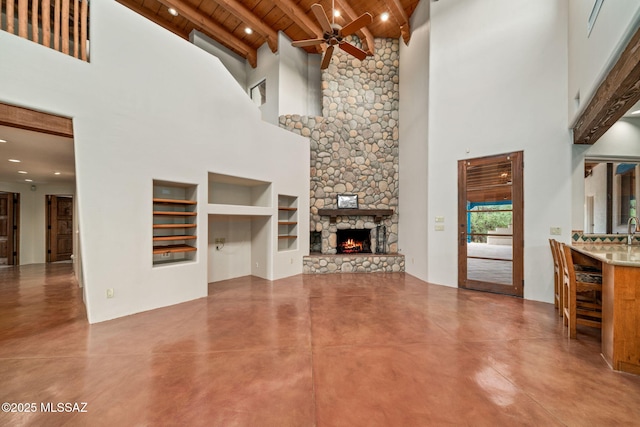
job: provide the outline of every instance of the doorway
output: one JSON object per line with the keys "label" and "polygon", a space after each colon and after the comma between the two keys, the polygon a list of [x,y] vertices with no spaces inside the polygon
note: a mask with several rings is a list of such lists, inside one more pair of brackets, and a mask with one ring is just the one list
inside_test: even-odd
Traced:
{"label": "doorway", "polygon": [[47,205],[46,210],[46,223],[47,237],[46,244],[47,248],[46,257],[47,262],[57,262],[70,260],[73,253],[73,196],[68,196],[46,195],[46,201]]}
{"label": "doorway", "polygon": [[20,194],[5,192],[0,192],[0,265],[19,265],[19,230]]}
{"label": "doorway", "polygon": [[523,259],[524,246],[523,239],[523,151],[481,158],[462,160],[458,162],[458,219],[459,227],[458,240],[458,286],[462,288],[499,293],[522,297],[524,284]]}

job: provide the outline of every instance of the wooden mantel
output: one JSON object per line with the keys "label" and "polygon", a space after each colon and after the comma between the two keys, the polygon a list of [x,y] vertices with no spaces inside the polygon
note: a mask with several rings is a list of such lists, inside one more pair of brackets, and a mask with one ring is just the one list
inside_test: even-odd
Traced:
{"label": "wooden mantel", "polygon": [[318,214],[322,216],[330,216],[330,222],[335,224],[337,216],[371,216],[375,217],[375,222],[380,222],[383,216],[389,216],[393,215],[393,209],[318,209]]}

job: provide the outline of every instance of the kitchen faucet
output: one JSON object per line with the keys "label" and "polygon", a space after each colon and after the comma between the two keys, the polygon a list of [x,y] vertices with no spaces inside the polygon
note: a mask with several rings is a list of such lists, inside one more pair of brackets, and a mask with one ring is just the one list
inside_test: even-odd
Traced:
{"label": "kitchen faucet", "polygon": [[[636,217],[630,216],[628,221],[627,240],[627,244],[631,246],[634,239],[634,235],[636,231],[640,231],[640,223],[638,218]],[[635,227],[632,232],[631,225],[632,221],[635,221]]]}

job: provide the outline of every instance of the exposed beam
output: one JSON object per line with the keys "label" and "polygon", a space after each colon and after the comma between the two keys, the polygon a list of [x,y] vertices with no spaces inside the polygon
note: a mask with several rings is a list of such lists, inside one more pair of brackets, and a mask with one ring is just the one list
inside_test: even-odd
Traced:
{"label": "exposed beam", "polygon": [[409,19],[406,13],[399,0],[384,0],[395,20],[396,20],[400,27],[401,34],[405,43],[408,44],[411,36],[410,29]]}
{"label": "exposed beam", "polygon": [[258,34],[265,38],[272,52],[277,52],[278,48],[278,37],[276,31],[267,25],[245,6],[236,0],[213,0],[218,4],[246,24]]}
{"label": "exposed beam", "polygon": [[2,125],[44,133],[65,137],[73,138],[73,126],[71,118],[64,117],[37,111],[21,107],[0,103],[0,125]]}
{"label": "exposed beam", "polygon": [[234,50],[247,59],[250,65],[255,68],[257,65],[257,51],[251,47],[214,21],[195,7],[181,0],[157,0],[166,7],[174,8],[181,16],[188,20],[221,43]]}
{"label": "exposed beam", "polygon": [[[374,54],[375,45],[374,38],[370,30],[364,27],[357,32],[361,39],[366,45],[366,50],[369,56]],[[346,0],[336,0],[337,6],[345,12],[350,21],[355,20],[358,16],[356,13]]]}
{"label": "exposed beam", "polygon": [[[319,25],[313,22],[300,7],[291,0],[273,0],[274,4],[291,19],[304,31],[310,36],[322,38],[323,32]],[[322,47],[319,45],[315,48],[320,52],[322,51]]]}
{"label": "exposed beam", "polygon": [[189,40],[189,34],[183,31],[176,29],[174,25],[169,21],[164,19],[158,14],[156,14],[152,11],[143,7],[136,3],[130,0],[117,0],[117,1],[140,15],[157,24],[167,30],[184,39]]}
{"label": "exposed beam", "polygon": [[622,53],[618,60],[599,87],[573,128],[574,144],[593,144],[640,99],[640,29],[638,29]]}

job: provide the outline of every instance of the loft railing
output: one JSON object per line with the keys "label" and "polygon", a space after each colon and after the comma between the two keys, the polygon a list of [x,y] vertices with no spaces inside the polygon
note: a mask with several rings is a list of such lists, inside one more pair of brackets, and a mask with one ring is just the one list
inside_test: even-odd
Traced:
{"label": "loft railing", "polygon": [[1,29],[10,33],[33,41],[84,61],[88,61],[88,30],[89,0],[0,0],[1,10]]}

